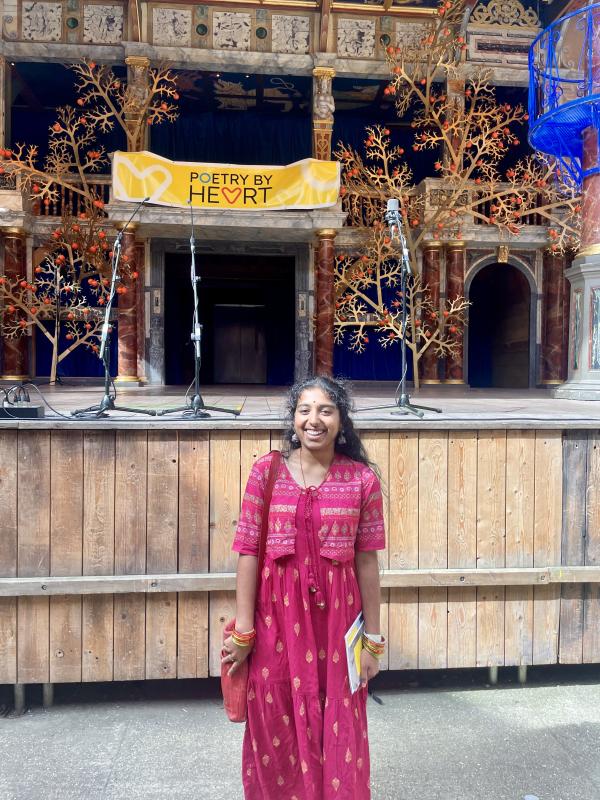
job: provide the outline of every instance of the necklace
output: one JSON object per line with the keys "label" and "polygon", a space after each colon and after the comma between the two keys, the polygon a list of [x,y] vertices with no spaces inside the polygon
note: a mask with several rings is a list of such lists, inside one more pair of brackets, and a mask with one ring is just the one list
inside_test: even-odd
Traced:
{"label": "necklace", "polygon": [[307,486],[305,476],[302,463],[302,451],[300,448],[299,455],[299,461],[304,487],[306,490]]}
{"label": "necklace", "polygon": [[[303,483],[305,489],[311,488],[307,486],[305,475],[302,462],[302,450],[300,449],[298,453],[300,467]],[[331,463],[325,473],[322,483],[325,481],[329,474],[331,467]],[[319,487],[312,487],[317,489]],[[333,458],[332,461],[333,464]]]}

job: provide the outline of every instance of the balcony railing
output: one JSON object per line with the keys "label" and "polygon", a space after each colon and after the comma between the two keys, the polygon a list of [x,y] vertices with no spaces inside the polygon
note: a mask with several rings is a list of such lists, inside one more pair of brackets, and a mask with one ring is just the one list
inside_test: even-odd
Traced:
{"label": "balcony railing", "polygon": [[[56,187],[57,197],[48,204],[44,204],[41,200],[33,200],[32,209],[34,215],[48,217],[61,217],[65,215],[78,216],[87,210],[84,196],[72,189],[60,185]],[[96,198],[106,204],[110,201],[111,175],[99,175],[90,178],[87,183]]]}
{"label": "balcony railing", "polygon": [[[444,182],[436,179],[426,179],[410,191],[408,198],[408,219],[419,218],[421,221],[424,214],[426,220],[436,213],[439,208],[454,200],[455,192],[444,188]],[[351,227],[371,226],[375,221],[382,221],[386,207],[386,201],[378,195],[359,195],[346,194],[342,200],[342,210],[347,213],[346,226]],[[478,202],[478,198],[482,198],[486,195],[473,184],[465,190],[454,206],[461,224],[472,225],[489,225],[489,217],[493,215],[491,208],[495,201],[489,199]],[[541,215],[534,211],[519,218],[518,223],[529,226],[538,226],[548,224]],[[535,204],[542,204],[543,198],[540,194]],[[415,210],[419,199],[420,211]]]}

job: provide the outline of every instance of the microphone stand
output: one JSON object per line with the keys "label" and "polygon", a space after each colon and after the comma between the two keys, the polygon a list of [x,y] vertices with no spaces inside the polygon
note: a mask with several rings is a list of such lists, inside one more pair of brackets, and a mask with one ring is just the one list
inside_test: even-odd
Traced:
{"label": "microphone stand", "polygon": [[236,410],[206,405],[200,392],[200,378],[202,327],[199,321],[199,309],[198,284],[201,280],[200,276],[196,275],[195,256],[195,243],[193,209],[190,201],[191,224],[190,247],[191,260],[190,265],[190,276],[193,292],[194,311],[191,338],[194,349],[194,394],[190,402],[184,405],[168,409],[157,410],[157,415],[161,416],[172,413],[183,412],[185,416],[189,416],[198,419],[211,417],[208,411],[213,411],[232,414],[238,416],[241,412]]}
{"label": "microphone stand", "polygon": [[[117,281],[121,279],[118,274],[118,268],[121,254],[123,233],[136,215],[149,198],[144,198],[135,208],[125,226],[119,231],[114,244],[111,265],[111,284],[101,334],[101,343],[99,356],[104,366],[104,393],[100,403],[81,409],[72,412],[72,416],[76,417],[91,416],[99,418],[108,416],[107,411],[119,411],[129,413],[137,413],[155,416],[157,411],[145,409],[121,406],[116,406],[116,389],[110,375],[110,348],[111,328],[110,319]],[[111,394],[111,383],[114,389]]]}
{"label": "microphone stand", "polygon": [[[410,260],[406,241],[398,208],[390,208],[388,203],[388,209],[385,215],[385,220],[389,223],[390,233],[390,239],[393,240],[395,233],[398,237],[402,253],[401,258],[401,302],[402,335],[400,344],[401,348],[401,379],[396,391],[396,400],[394,409],[391,413],[397,415],[412,414],[420,418],[424,417],[424,411],[431,411],[437,413],[442,413],[441,409],[411,403],[406,384],[407,365],[406,325],[408,316],[406,294],[408,279],[411,275]],[[360,411],[384,409],[390,406],[376,406],[366,408],[356,409]]]}

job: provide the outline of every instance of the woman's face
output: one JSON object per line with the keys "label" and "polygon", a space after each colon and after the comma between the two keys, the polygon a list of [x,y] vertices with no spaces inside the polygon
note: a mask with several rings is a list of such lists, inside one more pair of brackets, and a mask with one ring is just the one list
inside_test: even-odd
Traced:
{"label": "woman's face", "polygon": [[328,394],[317,388],[307,388],[299,397],[294,416],[294,428],[302,447],[314,452],[321,451],[334,448],[336,438],[340,430],[340,412]]}

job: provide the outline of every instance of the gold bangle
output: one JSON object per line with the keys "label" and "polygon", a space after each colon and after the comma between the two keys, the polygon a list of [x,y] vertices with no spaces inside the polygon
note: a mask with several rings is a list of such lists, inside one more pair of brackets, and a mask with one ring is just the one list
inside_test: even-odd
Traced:
{"label": "gold bangle", "polygon": [[385,650],[385,640],[382,636],[382,642],[375,642],[363,633],[362,642],[363,646],[370,654],[379,659],[383,657]]}

